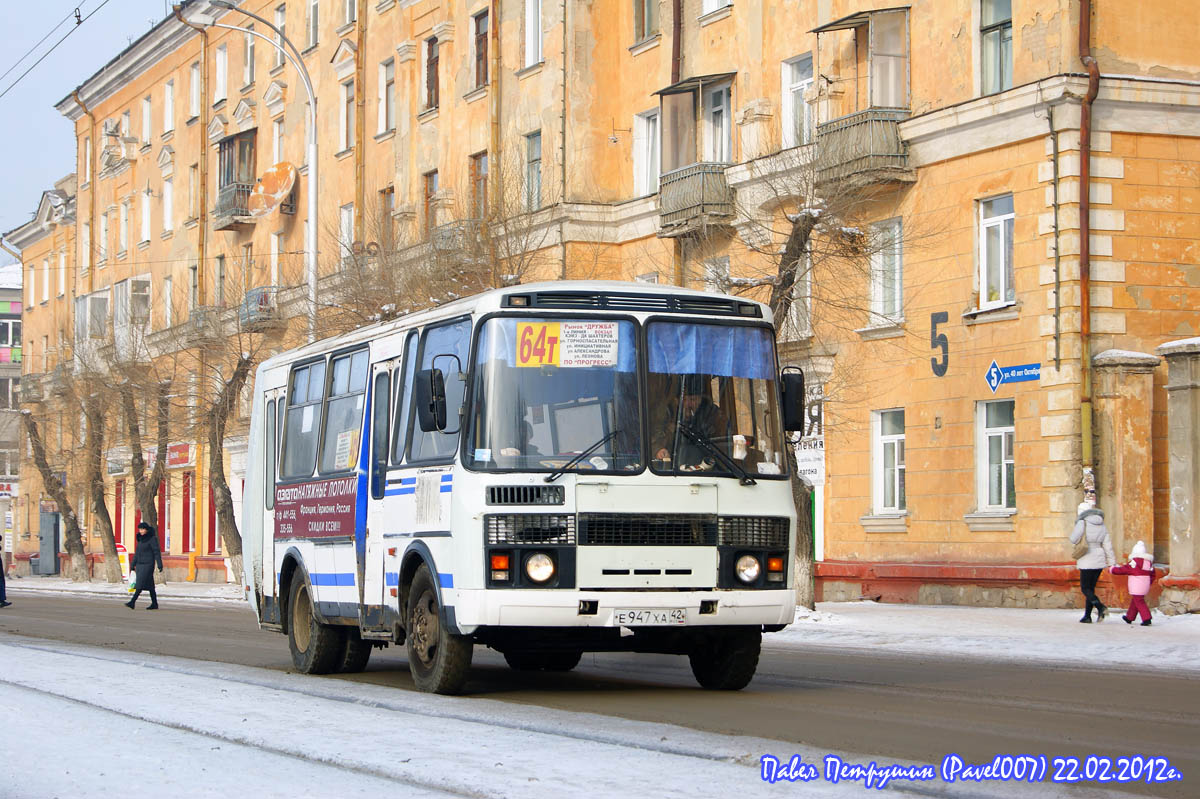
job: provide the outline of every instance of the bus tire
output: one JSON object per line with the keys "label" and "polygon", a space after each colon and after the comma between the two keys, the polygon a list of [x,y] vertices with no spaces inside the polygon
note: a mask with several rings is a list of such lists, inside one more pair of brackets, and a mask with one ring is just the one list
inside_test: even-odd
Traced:
{"label": "bus tire", "polygon": [[406,646],[410,672],[417,687],[420,691],[441,694],[456,694],[462,691],[470,668],[473,652],[473,643],[468,637],[451,633],[442,623],[437,589],[427,565],[422,564],[415,574],[408,596],[406,623]]}
{"label": "bus tire", "polygon": [[344,628],[319,622],[314,611],[312,588],[306,576],[297,573],[292,581],[289,605],[289,645],[296,670],[306,674],[328,674],[335,670],[343,658],[346,646]]}
{"label": "bus tire", "polygon": [[701,687],[711,690],[741,690],[749,684],[755,673],[761,649],[761,632],[758,628],[738,629],[723,631],[699,643],[688,655],[693,674]]}
{"label": "bus tire", "polygon": [[348,627],[345,632],[346,642],[344,653],[337,671],[341,673],[360,673],[366,668],[373,648],[371,643],[362,639],[359,628],[355,627]]}
{"label": "bus tire", "polygon": [[542,652],[535,652],[516,650],[503,652],[505,659],[510,668],[519,671],[542,671],[566,672],[575,668],[581,660],[582,651]]}

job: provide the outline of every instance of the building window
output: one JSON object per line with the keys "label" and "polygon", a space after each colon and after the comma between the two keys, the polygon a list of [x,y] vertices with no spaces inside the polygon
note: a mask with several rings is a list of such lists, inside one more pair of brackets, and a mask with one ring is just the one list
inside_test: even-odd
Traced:
{"label": "building window", "polygon": [[344,18],[345,24],[350,24],[356,22],[356,10],[357,0],[343,0],[344,6]]}
{"label": "building window", "polygon": [[163,121],[163,135],[170,133],[174,128],[174,80],[167,82],[164,86]]}
{"label": "building window", "polygon": [[341,207],[339,211],[339,218],[340,250],[343,262],[351,256],[353,252],[354,230],[354,204],[350,203]]}
{"label": "building window", "polygon": [[813,299],[811,250],[807,249],[797,265],[792,288],[790,305],[787,317],[788,324],[784,340],[792,340],[812,337],[812,313]]}
{"label": "building window", "polygon": [[634,42],[638,43],[650,38],[658,33],[658,10],[659,0],[633,0],[634,30]]}
{"label": "building window", "polygon": [[489,23],[488,12],[484,11],[473,16],[474,44],[474,86],[478,88],[487,85],[489,81],[488,64],[488,49]]}
{"label": "building window", "polygon": [[425,109],[433,109],[439,107],[439,82],[438,78],[439,46],[437,37],[431,37],[425,41],[426,56],[425,71],[426,84]]}
{"label": "building window", "polygon": [[173,323],[173,279],[170,275],[163,278],[164,327],[170,327]]}
{"label": "building window", "polygon": [[707,152],[707,160],[716,163],[728,163],[731,158],[732,144],[730,118],[730,86],[725,86],[705,91],[705,120]]}
{"label": "building window", "polygon": [[659,284],[659,277],[657,272],[649,272],[635,276],[635,281],[637,282],[649,284]]}
{"label": "building window", "polygon": [[120,130],[122,138],[128,138],[131,134],[131,111],[125,110],[122,115],[120,125]]}
{"label": "building window", "polygon": [[526,136],[527,147],[525,177],[525,203],[527,211],[533,211],[541,208],[542,158],[542,146],[541,131]]}
{"label": "building window", "polygon": [[225,303],[226,265],[226,259],[224,255],[217,255],[216,260],[214,295],[215,303],[218,307],[223,307]]}
{"label": "building window", "polygon": [[488,173],[489,169],[487,152],[482,152],[470,156],[470,168],[471,194],[473,218],[478,219],[487,219],[488,185]]}
{"label": "building window", "polygon": [[702,15],[706,15],[731,5],[733,0],[703,0],[702,5]]}
{"label": "building window", "polygon": [[188,306],[189,312],[198,306],[199,302],[199,285],[198,268],[194,263],[189,269]]}
{"label": "building window", "polygon": [[140,243],[145,243],[149,242],[151,235],[150,194],[148,189],[140,195]]}
{"label": "building window", "polygon": [[276,7],[274,14],[275,27],[280,31],[276,38],[277,46],[274,61],[274,65],[278,67],[283,65],[285,58],[284,48],[285,46],[283,40],[286,35],[286,4]]}
{"label": "building window", "polygon": [[355,121],[356,117],[355,104],[355,88],[353,79],[341,84],[342,113],[340,121],[341,145],[340,150],[347,150],[355,145]]}
{"label": "building window", "polygon": [[221,43],[216,50],[215,63],[215,69],[214,94],[213,100],[214,104],[226,100],[227,96],[228,54],[227,45]]}
{"label": "building window", "polygon": [[255,38],[253,25],[248,25],[244,37],[244,53],[243,86],[249,86],[255,82]]}
{"label": "building window", "polygon": [[173,231],[173,179],[166,179],[163,184],[162,193],[163,225],[163,233]]}
{"label": "building window", "polygon": [[[91,227],[89,222],[83,222],[81,226],[80,241],[80,248],[81,271],[86,273],[90,269],[91,263]],[[30,301],[32,305],[32,280],[30,283]]]}
{"label": "building window", "polygon": [[393,130],[395,126],[394,112],[395,84],[395,59],[388,59],[379,66],[378,129],[378,133],[384,133]]}
{"label": "building window", "polygon": [[272,164],[279,164],[282,160],[282,150],[283,128],[284,123],[282,118],[273,121],[272,126]]}
{"label": "building window", "polygon": [[525,30],[524,53],[524,66],[529,67],[542,62],[542,0],[525,0],[525,13],[524,18]]}
{"label": "building window", "polygon": [[201,94],[201,68],[199,62],[192,64],[190,68],[189,101],[189,119],[198,117],[200,112]]}
{"label": "building window", "polygon": [[57,296],[62,297],[65,295],[66,287],[66,273],[67,269],[66,260],[66,252],[60,250],[58,262],[58,279]]}
{"label": "building window", "polygon": [[895,323],[903,318],[902,219],[896,218],[873,225],[873,242],[870,273],[872,324]]}
{"label": "building window", "polygon": [[435,170],[422,175],[423,195],[423,214],[426,236],[436,225],[436,209],[434,203],[439,186],[439,173]]}
{"label": "building window", "polygon": [[634,120],[634,175],[635,193],[640,196],[657,193],[660,173],[660,112],[656,109],[637,115]]}
{"label": "building window", "polygon": [[152,137],[152,100],[150,96],[145,96],[142,102],[141,135],[142,145],[149,145]]}
{"label": "building window", "polygon": [[873,13],[870,18],[870,98],[872,106],[884,108],[908,108],[908,63],[907,10]]}
{"label": "building window", "polygon": [[92,160],[91,143],[90,137],[84,137],[83,155],[84,175],[84,182],[90,181]]}
{"label": "building window", "polygon": [[309,5],[308,30],[308,46],[312,47],[317,45],[319,41],[319,0],[310,0]]}
{"label": "building window", "polygon": [[119,209],[119,251],[123,254],[128,248],[129,224],[130,208],[128,202],[123,202]]}
{"label": "building window", "polygon": [[977,405],[977,468],[979,491],[979,505],[982,510],[994,510],[1015,509],[1014,462],[1014,400],[1009,400],[982,402]]}
{"label": "building window", "polygon": [[281,237],[281,233],[271,233],[269,240],[269,257],[270,279],[270,285],[275,286],[279,286],[279,260]]}
{"label": "building window", "polygon": [[874,436],[873,468],[875,508],[877,513],[896,513],[906,510],[905,485],[905,413],[903,409],[872,412],[872,424]]}
{"label": "building window", "polygon": [[218,154],[218,189],[233,184],[253,185],[256,181],[256,131],[248,131],[228,138],[219,143]]}
{"label": "building window", "polygon": [[27,282],[27,304],[32,307],[36,302],[36,265],[30,264],[28,268],[29,276]]}
{"label": "building window", "polygon": [[1015,215],[1012,194],[980,201],[979,280],[980,309],[995,307],[1015,301],[1015,291],[1013,283],[1013,231]]}
{"label": "building window", "polygon": [[810,108],[804,97],[805,92],[811,87],[813,80],[813,61],[810,53],[785,61],[782,67],[782,99],[781,106],[782,128],[782,142],[784,149],[810,143],[812,136],[812,122]]}
{"label": "building window", "polygon": [[717,293],[727,292],[730,286],[730,262],[729,255],[710,259],[704,262],[703,287],[705,291]]}
{"label": "building window", "polygon": [[993,94],[1012,87],[1012,23],[1011,0],[981,0],[982,90],[983,94]]}
{"label": "building window", "polygon": [[97,244],[97,261],[98,265],[102,265],[106,262],[107,256],[108,235],[109,231],[108,224],[108,213],[104,212],[100,216],[99,238]]}
{"label": "building window", "polygon": [[42,266],[42,303],[48,302],[50,295],[50,285],[51,281],[50,270],[50,264],[49,259],[43,259]]}
{"label": "building window", "polygon": [[389,250],[395,243],[394,217],[395,207],[395,191],[394,186],[388,186],[378,192],[380,196],[379,213],[379,243]]}

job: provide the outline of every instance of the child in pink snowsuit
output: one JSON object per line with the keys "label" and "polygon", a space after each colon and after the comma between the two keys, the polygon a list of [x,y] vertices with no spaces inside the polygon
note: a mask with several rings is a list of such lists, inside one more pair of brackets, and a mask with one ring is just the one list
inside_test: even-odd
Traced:
{"label": "child in pink snowsuit", "polygon": [[1141,626],[1151,626],[1151,615],[1145,597],[1155,576],[1152,559],[1147,553],[1143,542],[1139,540],[1133,548],[1129,565],[1111,567],[1111,573],[1128,575],[1128,588],[1131,604],[1123,619],[1127,624],[1131,624],[1136,614],[1142,618]]}

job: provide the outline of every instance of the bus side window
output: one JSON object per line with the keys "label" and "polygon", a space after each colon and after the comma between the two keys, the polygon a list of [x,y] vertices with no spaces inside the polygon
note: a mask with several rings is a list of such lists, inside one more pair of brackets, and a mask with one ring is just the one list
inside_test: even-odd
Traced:
{"label": "bus side window", "polygon": [[276,404],[275,399],[267,402],[264,430],[266,441],[266,445],[264,449],[265,465],[265,503],[268,510],[273,509],[275,488],[276,452],[277,443]]}
{"label": "bus side window", "polygon": [[376,375],[372,396],[373,407],[372,412],[372,456],[371,491],[373,499],[382,499],[385,491],[388,456],[390,395],[390,372],[384,371]]}
{"label": "bus side window", "polygon": [[281,475],[284,479],[311,477],[315,466],[321,425],[322,404],[325,385],[325,362],[321,360],[293,368],[287,401],[286,420]]}
{"label": "bus side window", "polygon": [[325,474],[344,471],[353,468],[358,464],[362,423],[368,374],[368,351],[363,349],[352,353],[335,357],[331,361],[331,376],[325,408],[325,424],[320,457],[320,473]]}
{"label": "bus side window", "polygon": [[[444,373],[447,413],[447,428],[454,432],[422,432],[414,427],[409,456],[410,461],[448,460],[452,458],[457,447],[458,433],[462,420],[459,413],[465,395],[465,382],[456,370],[466,370],[470,333],[470,320],[466,319],[426,329],[423,338],[420,358],[422,370],[433,368],[435,358],[438,366]],[[457,365],[454,358],[443,357],[451,355],[457,357]]]}
{"label": "bus side window", "polygon": [[406,341],[404,357],[403,378],[397,382],[396,414],[394,419],[391,463],[399,466],[404,459],[411,401],[411,394],[416,363],[415,357],[417,338],[417,332],[410,333]]}

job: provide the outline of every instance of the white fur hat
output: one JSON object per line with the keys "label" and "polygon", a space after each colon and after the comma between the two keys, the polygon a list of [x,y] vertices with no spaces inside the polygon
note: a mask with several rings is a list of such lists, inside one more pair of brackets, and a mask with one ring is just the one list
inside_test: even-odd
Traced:
{"label": "white fur hat", "polygon": [[1131,561],[1138,558],[1142,558],[1151,563],[1154,561],[1148,553],[1142,540],[1137,541],[1132,550],[1130,556]]}
{"label": "white fur hat", "polygon": [[1093,508],[1092,504],[1086,501],[1079,503],[1077,510],[1077,516],[1082,514],[1086,511]]}

